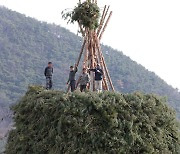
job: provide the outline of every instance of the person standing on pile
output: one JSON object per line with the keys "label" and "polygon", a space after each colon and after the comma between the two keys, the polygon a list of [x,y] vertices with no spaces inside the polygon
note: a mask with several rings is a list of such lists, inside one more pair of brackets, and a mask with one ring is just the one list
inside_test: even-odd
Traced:
{"label": "person standing on pile", "polygon": [[48,62],[48,65],[45,69],[44,74],[46,78],[46,89],[49,90],[51,89],[53,84],[52,81],[53,69],[52,62]]}
{"label": "person standing on pile", "polygon": [[98,63],[95,69],[89,69],[89,71],[95,72],[95,88],[97,92],[102,92],[102,83],[103,75],[103,71]]}
{"label": "person standing on pile", "polygon": [[78,70],[77,66],[75,63],[75,68],[72,66],[70,66],[70,69],[69,78],[67,82],[68,85],[69,83],[71,90],[71,92],[74,92],[76,88],[76,81],[75,76]]}
{"label": "person standing on pile", "polygon": [[80,90],[81,92],[86,91],[88,83],[90,82],[90,78],[88,72],[87,74],[87,69],[85,68],[83,68],[83,72],[80,77],[78,82],[80,85]]}

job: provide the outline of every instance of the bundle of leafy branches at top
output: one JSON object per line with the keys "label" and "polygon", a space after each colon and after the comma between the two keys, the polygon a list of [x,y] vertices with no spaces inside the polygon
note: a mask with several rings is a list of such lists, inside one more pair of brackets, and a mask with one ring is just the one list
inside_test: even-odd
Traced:
{"label": "bundle of leafy branches at top", "polygon": [[139,93],[123,95],[118,93],[106,92],[98,94],[93,92],[83,93],[76,92],[71,94],[67,94],[59,91],[47,91],[40,87],[30,87],[25,96],[12,108],[15,112],[15,125],[16,129],[11,131],[9,137],[6,149],[6,154],[13,154],[17,153],[26,154],[78,154],[90,154],[94,153],[101,154],[151,154],[157,153],[168,154],[179,154],[180,142],[179,129],[174,112],[165,104],[164,100],[154,95],[147,95]]}
{"label": "bundle of leafy branches at top", "polygon": [[66,13],[62,12],[62,16],[65,20],[68,19],[68,22],[75,23],[73,22],[77,22],[81,25],[86,28],[88,28],[92,30],[92,29],[96,29],[99,25],[100,9],[96,3],[92,2],[90,1],[92,0],[88,0],[86,1],[82,3],[81,4],[81,0],[72,12],[68,12]]}

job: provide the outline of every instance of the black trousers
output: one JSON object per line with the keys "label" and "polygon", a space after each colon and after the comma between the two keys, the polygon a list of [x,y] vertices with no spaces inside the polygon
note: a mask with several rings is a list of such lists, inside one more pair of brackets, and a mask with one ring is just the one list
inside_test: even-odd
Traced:
{"label": "black trousers", "polygon": [[80,91],[82,92],[86,90],[87,85],[80,85]]}
{"label": "black trousers", "polygon": [[76,81],[74,80],[72,81],[70,81],[71,92],[74,92],[76,88]]}
{"label": "black trousers", "polygon": [[52,81],[52,76],[47,76],[46,79],[46,89],[51,89],[53,84]]}

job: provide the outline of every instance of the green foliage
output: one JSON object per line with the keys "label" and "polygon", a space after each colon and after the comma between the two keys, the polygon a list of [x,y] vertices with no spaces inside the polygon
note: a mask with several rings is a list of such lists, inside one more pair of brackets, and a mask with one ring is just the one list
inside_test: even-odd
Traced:
{"label": "green foliage", "polygon": [[96,29],[98,27],[99,23],[98,24],[100,15],[100,9],[97,5],[97,4],[92,2],[89,0],[88,0],[84,2],[83,3],[79,2],[78,6],[71,12],[66,13],[62,12],[62,16],[66,21],[67,19],[70,21],[67,21],[72,23],[76,22],[79,22],[80,24],[81,25],[86,28],[92,29]]}
{"label": "green foliage", "polygon": [[34,153],[39,154],[59,154],[63,153],[70,154],[76,153],[87,154],[95,153],[102,154],[118,154],[122,153],[143,154],[152,154],[156,153],[171,154],[169,153],[177,154],[179,153],[180,145],[179,127],[178,127],[174,112],[169,108],[167,106],[165,101],[157,96],[153,95],[138,93],[123,95],[119,93],[115,93],[107,92],[98,94],[96,93],[80,93],[76,92],[71,94],[67,94],[59,91],[47,91],[40,87],[30,87],[25,96],[13,108],[15,115],[16,129],[11,131],[6,149],[6,154],[16,154],[14,153],[30,154]]}

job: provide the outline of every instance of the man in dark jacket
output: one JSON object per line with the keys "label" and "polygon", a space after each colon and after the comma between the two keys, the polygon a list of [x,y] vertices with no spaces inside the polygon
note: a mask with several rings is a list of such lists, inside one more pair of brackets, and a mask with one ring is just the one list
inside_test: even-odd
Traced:
{"label": "man in dark jacket", "polygon": [[44,74],[46,78],[46,89],[48,90],[52,88],[52,81],[53,69],[52,62],[49,62],[47,67],[45,69]]}
{"label": "man in dark jacket", "polygon": [[95,88],[97,92],[102,92],[102,84],[103,74],[103,70],[101,69],[99,64],[96,65],[98,66],[94,69],[88,69],[91,71],[95,72]]}
{"label": "man in dark jacket", "polygon": [[71,90],[72,93],[76,88],[76,83],[75,74],[77,73],[78,69],[76,64],[75,63],[75,68],[72,66],[70,66],[70,69],[69,78],[67,82],[67,84],[70,84]]}

